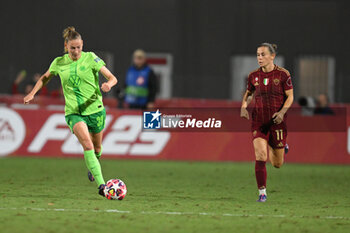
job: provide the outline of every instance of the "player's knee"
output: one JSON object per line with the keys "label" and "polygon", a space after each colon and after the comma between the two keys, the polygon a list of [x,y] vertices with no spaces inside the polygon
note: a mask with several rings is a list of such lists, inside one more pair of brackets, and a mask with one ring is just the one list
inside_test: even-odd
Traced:
{"label": "player's knee", "polygon": [[273,165],[275,168],[281,168],[283,164],[282,162],[274,162]]}
{"label": "player's knee", "polygon": [[87,145],[83,146],[85,151],[88,150],[94,150],[94,148],[92,144],[91,145],[89,144],[85,144]]}
{"label": "player's knee", "polygon": [[255,149],[255,152],[256,160],[261,161],[266,161],[267,159],[267,152],[265,150],[261,149]]}
{"label": "player's knee", "polygon": [[82,140],[82,145],[85,151],[86,150],[94,150],[94,146],[92,142],[90,141],[92,140],[86,139],[84,140]]}

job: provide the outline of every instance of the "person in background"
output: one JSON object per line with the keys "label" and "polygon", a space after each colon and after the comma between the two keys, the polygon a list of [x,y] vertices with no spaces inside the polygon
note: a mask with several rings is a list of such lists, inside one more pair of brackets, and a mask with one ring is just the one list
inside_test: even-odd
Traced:
{"label": "person in background", "polygon": [[25,78],[27,74],[26,70],[21,70],[17,75],[15,80],[12,85],[12,94],[20,94],[19,87],[22,82]]}
{"label": "person in background", "polygon": [[[29,83],[26,84],[24,92],[25,95],[29,94],[35,85],[38,80],[40,79],[41,75],[42,74],[36,73],[35,73]],[[38,95],[43,96],[48,96],[49,94],[49,92],[46,86],[43,86],[39,92]]]}
{"label": "person in background", "polygon": [[327,95],[324,94],[320,94],[317,99],[317,105],[314,111],[314,114],[327,115],[332,115],[334,114],[333,110],[329,107],[329,103]]}
{"label": "person in background", "polygon": [[147,63],[146,57],[146,53],[141,49],[137,49],[133,54],[133,63],[128,70],[126,75],[125,86],[125,94],[124,101],[128,106],[130,108],[144,109],[149,108],[153,108],[157,89],[157,80],[156,76],[154,72]]}
{"label": "person in background", "polygon": [[298,98],[298,103],[301,108],[301,115],[304,116],[313,116],[314,114],[314,110],[316,105],[315,104],[314,98],[313,98],[309,96],[302,96]]}
{"label": "person in background", "polygon": [[[34,74],[32,78],[28,81],[25,81],[27,74],[26,70],[21,70],[17,75],[16,79],[15,80],[12,85],[12,94],[22,94],[23,91],[25,95],[26,95],[31,92],[36,82],[40,79],[41,75],[42,74],[36,73]],[[39,95],[46,96],[48,95],[48,91],[47,87],[44,86],[40,91]],[[24,84],[24,85],[22,84],[23,82]]]}

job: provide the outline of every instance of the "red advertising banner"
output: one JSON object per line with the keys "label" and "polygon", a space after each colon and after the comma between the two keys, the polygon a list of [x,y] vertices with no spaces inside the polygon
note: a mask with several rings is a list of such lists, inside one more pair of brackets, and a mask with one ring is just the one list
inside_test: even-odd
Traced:
{"label": "red advertising banner", "polygon": [[[141,111],[133,110],[113,110],[107,110],[106,126],[103,141],[103,156],[110,158],[145,159],[172,160],[230,161],[254,161],[254,155],[252,145],[252,137],[249,131],[206,132],[168,131],[166,129],[150,131],[143,130],[143,116]],[[63,110],[51,110],[47,108],[29,109],[13,106],[11,107],[0,107],[0,156],[44,156],[77,157],[82,156],[82,148],[75,137],[66,125]],[[346,130],[340,131],[323,131],[319,132],[305,131],[293,131],[289,132],[287,141],[290,147],[290,151],[286,157],[286,162],[308,163],[350,164],[350,119],[346,118]],[[231,120],[240,124],[240,117]],[[313,117],[306,117],[307,122],[312,122]],[[320,118],[315,116],[316,121]],[[346,106],[349,111],[350,106]]]}

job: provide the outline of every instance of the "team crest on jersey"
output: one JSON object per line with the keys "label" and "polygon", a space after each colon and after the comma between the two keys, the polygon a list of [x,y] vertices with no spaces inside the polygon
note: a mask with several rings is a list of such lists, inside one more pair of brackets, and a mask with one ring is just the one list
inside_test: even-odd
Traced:
{"label": "team crest on jersey", "polygon": [[258,81],[258,77],[256,77],[255,80],[254,86],[258,86],[259,85]]}
{"label": "team crest on jersey", "polygon": [[276,78],[276,79],[273,80],[273,81],[276,86],[279,85],[280,81],[280,80]]}
{"label": "team crest on jersey", "polygon": [[269,82],[269,79],[268,78],[264,78],[263,82],[265,86],[267,86]]}
{"label": "team crest on jersey", "polygon": [[254,132],[253,130],[253,137],[255,137],[257,133],[256,129]]}

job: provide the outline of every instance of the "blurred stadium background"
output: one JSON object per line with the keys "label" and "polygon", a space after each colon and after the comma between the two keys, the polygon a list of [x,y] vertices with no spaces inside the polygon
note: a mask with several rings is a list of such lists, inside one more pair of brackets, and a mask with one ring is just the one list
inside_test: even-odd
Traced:
{"label": "blurred stadium background", "polygon": [[[44,72],[53,58],[63,53],[62,29],[73,24],[85,39],[85,50],[100,51],[110,54],[112,61],[108,64],[120,78],[124,77],[132,52],[139,47],[150,53],[167,53],[173,57],[173,68],[171,86],[171,97],[231,99],[233,95],[237,101],[238,95],[232,94],[232,59],[240,55],[255,55],[256,47],[259,43],[266,41],[278,44],[280,55],[284,61],[284,65],[293,75],[297,98],[303,93],[301,75],[305,73],[302,67],[305,58],[310,58],[317,68],[317,62],[323,59],[329,59],[335,63],[331,65],[332,86],[328,90],[332,101],[341,102],[350,102],[350,95],[346,88],[350,85],[349,75],[350,71],[348,54],[350,34],[348,27],[349,2],[340,0],[302,1],[242,1],[172,0],[97,1],[39,1],[29,2],[17,0],[4,2],[1,8],[1,23],[3,34],[3,45],[1,63],[3,67],[0,74],[3,80],[7,80],[0,88],[0,93],[9,93],[15,76],[19,70],[26,69],[29,73]],[[313,84],[328,86],[325,80],[314,80]]]}
{"label": "blurred stadium background", "polygon": [[[345,179],[350,163],[350,119],[346,113],[350,108],[350,42],[349,18],[350,2],[343,0],[297,0],[219,0],[215,1],[201,0],[137,0],[101,1],[79,0],[24,1],[14,0],[2,2],[0,10],[1,39],[0,100],[0,156],[5,157],[4,163],[19,167],[24,162],[14,157],[81,157],[82,149],[65,125],[63,109],[64,102],[60,93],[60,83],[58,78],[52,79],[47,90],[36,98],[33,104],[26,106],[22,105],[23,95],[32,84],[36,74],[45,72],[54,58],[63,54],[62,30],[68,26],[74,26],[82,35],[84,42],[84,51],[94,51],[107,63],[107,67],[116,75],[120,82],[116,88],[104,98],[108,116],[104,141],[104,158],[201,161],[250,161],[254,160],[249,124],[234,115],[232,120],[246,127],[247,131],[235,132],[188,133],[170,132],[146,133],[141,131],[141,111],[126,108],[122,103],[124,82],[127,70],[131,63],[133,51],[140,48],[147,52],[148,62],[155,71],[159,84],[154,108],[239,108],[248,73],[256,67],[256,46],[263,42],[277,43],[279,50],[277,63],[291,72],[294,88],[296,113],[294,123],[305,122],[306,128],[295,128],[291,130],[288,140],[291,150],[286,159],[287,163],[330,164],[346,165],[337,174],[343,185],[349,184]],[[6,170],[4,169],[2,183],[10,190],[11,186],[7,186]],[[339,232],[349,226],[349,217],[344,216],[345,222]],[[332,114],[323,114],[322,108],[332,109]],[[314,232],[318,231],[306,224],[304,229]],[[314,108],[321,108],[321,114],[315,114]],[[187,230],[194,232],[195,226],[187,226]],[[5,197],[0,207],[7,208]],[[336,128],[331,125],[333,121],[339,123]],[[349,206],[349,199],[344,198],[345,205]],[[297,232],[301,229],[291,228],[291,232]],[[335,227],[324,231],[330,231],[340,229]],[[257,232],[254,227],[248,232]],[[36,164],[37,159],[33,159],[31,163]],[[318,166],[320,175],[323,168]],[[322,190],[329,186],[319,186]],[[269,228],[266,232],[275,232]],[[42,227],[43,232],[49,228]]]}

